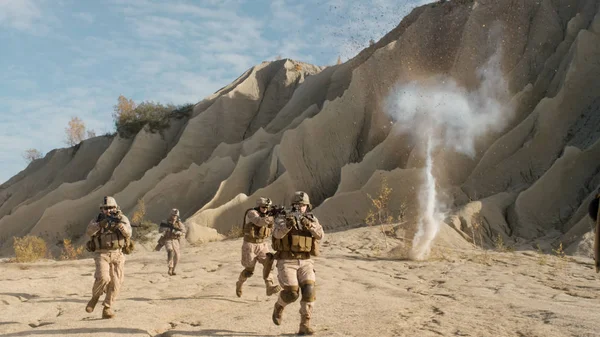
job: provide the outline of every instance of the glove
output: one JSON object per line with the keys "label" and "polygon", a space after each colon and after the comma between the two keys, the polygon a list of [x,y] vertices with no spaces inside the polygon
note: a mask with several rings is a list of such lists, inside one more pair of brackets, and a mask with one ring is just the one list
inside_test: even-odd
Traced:
{"label": "glove", "polygon": [[108,225],[108,220],[105,218],[103,219],[98,222],[98,226],[101,228],[106,228]]}
{"label": "glove", "polygon": [[310,229],[314,227],[313,221],[306,217],[304,217],[301,219],[301,223],[305,228]]}
{"label": "glove", "polygon": [[286,217],[285,223],[287,228],[291,228],[294,227],[297,223],[295,218],[291,216],[290,217]]}

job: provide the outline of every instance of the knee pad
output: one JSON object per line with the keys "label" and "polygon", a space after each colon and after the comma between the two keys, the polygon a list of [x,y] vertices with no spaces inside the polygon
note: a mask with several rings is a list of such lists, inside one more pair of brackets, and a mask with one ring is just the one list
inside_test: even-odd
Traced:
{"label": "knee pad", "polygon": [[315,285],[313,281],[309,282],[307,282],[301,285],[302,298],[301,301],[306,302],[314,302],[316,299],[316,290]]}
{"label": "knee pad", "polygon": [[253,274],[254,270],[244,269],[242,272],[243,276],[247,278],[251,277]]}
{"label": "knee pad", "polygon": [[299,296],[299,290],[298,286],[285,286],[281,292],[280,291],[280,296],[283,301],[288,304],[293,302],[297,300]]}

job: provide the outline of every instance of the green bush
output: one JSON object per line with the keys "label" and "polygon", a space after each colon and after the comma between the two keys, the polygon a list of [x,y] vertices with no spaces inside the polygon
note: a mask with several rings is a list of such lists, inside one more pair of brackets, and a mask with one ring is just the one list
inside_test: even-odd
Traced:
{"label": "green bush", "polygon": [[131,110],[126,110],[120,111],[117,105],[115,108],[114,120],[117,133],[122,137],[127,138],[135,136],[147,124],[151,132],[160,132],[165,129],[170,125],[170,119],[180,119],[189,116],[193,109],[193,104],[189,104],[177,106],[171,104],[165,105],[158,102],[148,101],[141,103]]}

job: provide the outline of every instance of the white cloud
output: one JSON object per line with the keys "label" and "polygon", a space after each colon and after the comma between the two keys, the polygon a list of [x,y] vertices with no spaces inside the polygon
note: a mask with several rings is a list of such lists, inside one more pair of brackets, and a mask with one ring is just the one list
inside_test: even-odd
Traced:
{"label": "white cloud", "polygon": [[182,38],[185,34],[185,29],[180,21],[164,17],[156,16],[147,16],[139,18],[134,18],[132,21],[139,36],[143,38],[150,39],[163,36],[167,37]]}
{"label": "white cloud", "polygon": [[43,13],[36,3],[30,0],[2,0],[0,3],[0,25],[7,26],[19,30],[32,32],[35,31],[35,25],[40,22]]}
{"label": "white cloud", "polygon": [[93,24],[95,22],[95,18],[92,14],[84,12],[79,12],[72,15],[74,16],[74,17],[89,24]]}
{"label": "white cloud", "polygon": [[271,11],[274,19],[271,23],[273,28],[286,31],[299,31],[305,24],[304,16],[303,14],[305,9],[303,4],[292,4],[288,1],[284,0],[273,0],[271,3]]}
{"label": "white cloud", "polygon": [[[427,1],[408,1],[374,0],[368,4],[360,2],[309,0],[302,2],[287,0],[274,0],[266,4],[264,16],[259,17],[243,12],[241,0],[217,0],[164,2],[143,0],[111,0],[111,13],[117,24],[104,31],[103,35],[93,35],[76,40],[58,36],[60,29],[54,29],[52,38],[67,50],[72,60],[68,65],[51,64],[47,72],[56,83],[73,83],[71,88],[58,92],[48,88],[45,94],[35,94],[33,99],[0,97],[1,107],[7,107],[7,111],[0,111],[0,167],[6,168],[0,174],[15,173],[14,163],[18,162],[22,169],[20,153],[27,148],[42,144],[40,150],[46,152],[56,147],[63,147],[64,129],[70,117],[76,115],[99,134],[113,129],[111,111],[119,93],[138,101],[149,100],[178,104],[198,102],[233,80],[249,68],[265,60],[271,60],[277,55],[311,63],[323,63],[323,59],[337,58],[338,50],[345,60],[367,46],[369,38],[377,39],[397,25],[410,8]],[[68,11],[62,22],[57,22],[50,12],[54,6],[67,6],[45,0],[0,0],[0,28],[7,27],[36,34],[48,32],[51,23],[53,28],[67,28],[69,18],[92,25],[101,25],[100,13],[92,12]],[[10,69],[11,75],[0,74],[0,79],[24,90],[35,89],[37,78],[18,69]],[[94,69],[108,69],[107,65],[119,67],[104,76],[93,76]]]}

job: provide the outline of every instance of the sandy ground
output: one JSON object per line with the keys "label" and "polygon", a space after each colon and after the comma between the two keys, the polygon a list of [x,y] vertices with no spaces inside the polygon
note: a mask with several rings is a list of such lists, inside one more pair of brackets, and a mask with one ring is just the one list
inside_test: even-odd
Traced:
{"label": "sandy ground", "polygon": [[[377,228],[359,228],[329,234],[323,248],[323,255],[316,259],[317,299],[313,322],[318,336],[600,336],[600,274],[596,274],[589,259],[564,259],[531,251],[515,252],[453,251],[438,248],[430,262],[415,262],[387,258],[384,237]],[[3,263],[0,275],[0,333],[5,336],[287,336],[296,334],[300,317],[298,301],[285,309],[282,326],[275,326],[270,319],[275,297],[266,297],[259,269],[246,284],[242,298],[236,298],[234,285],[241,268],[239,263],[241,239],[209,243],[199,247],[186,246],[178,275],[169,277],[166,272],[166,252],[138,252],[127,257],[125,282],[116,305],[117,318],[102,320],[100,306],[90,315],[83,310],[90,296],[94,269],[93,260],[63,261],[47,261],[28,264]],[[388,248],[401,242],[387,237]]]}

